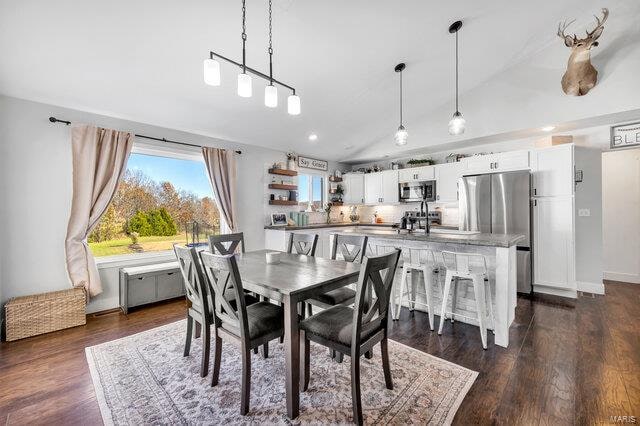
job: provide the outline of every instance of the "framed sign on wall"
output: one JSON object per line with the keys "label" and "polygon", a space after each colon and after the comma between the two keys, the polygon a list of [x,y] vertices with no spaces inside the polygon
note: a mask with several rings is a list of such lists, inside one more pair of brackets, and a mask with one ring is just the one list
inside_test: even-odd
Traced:
{"label": "framed sign on wall", "polygon": [[625,148],[630,147],[636,147],[640,146],[640,122],[626,124],[613,126],[611,128],[611,136],[610,145],[611,149]]}
{"label": "framed sign on wall", "polygon": [[314,159],[300,156],[298,156],[298,166],[300,167],[307,168],[324,171],[328,170],[328,161]]}

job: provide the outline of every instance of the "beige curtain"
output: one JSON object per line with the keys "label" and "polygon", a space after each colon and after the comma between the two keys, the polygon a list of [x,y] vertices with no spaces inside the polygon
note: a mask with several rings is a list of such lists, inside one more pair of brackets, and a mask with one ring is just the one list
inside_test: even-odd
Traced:
{"label": "beige curtain", "polygon": [[203,147],[202,150],[208,173],[221,214],[231,232],[237,232],[236,205],[236,186],[237,182],[235,153],[231,150],[227,150],[215,148]]}
{"label": "beige curtain", "polygon": [[133,143],[134,135],[131,133],[101,128],[93,126],[82,125],[72,127],[73,193],[71,210],[65,243],[67,270],[73,287],[84,287],[91,298],[102,292],[102,286],[94,260],[87,243],[87,238],[106,210],[116,191],[120,179],[123,174]]}

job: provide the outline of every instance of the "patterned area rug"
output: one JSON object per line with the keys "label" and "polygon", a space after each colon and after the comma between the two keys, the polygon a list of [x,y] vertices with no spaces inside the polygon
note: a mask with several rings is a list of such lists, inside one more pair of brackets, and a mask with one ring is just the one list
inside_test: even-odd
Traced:
{"label": "patterned area rug", "polygon": [[[252,379],[250,413],[244,417],[239,414],[241,357],[234,345],[225,343],[223,347],[220,381],[217,387],[210,387],[210,374],[202,379],[199,374],[201,339],[193,340],[190,357],[182,357],[186,324],[185,320],[85,349],[104,424],[128,425],[155,424],[292,424],[286,416],[283,345],[271,341],[269,360],[252,353]],[[374,356],[370,361],[363,357],[361,364],[362,399],[364,419],[366,424],[447,424],[451,422],[460,404],[477,376],[475,372],[390,340],[389,347],[394,390],[386,390],[379,347],[374,348]],[[340,364],[331,361],[326,348],[311,343],[311,377],[308,391],[301,393],[300,414],[293,424],[343,424],[352,422],[349,356]]]}

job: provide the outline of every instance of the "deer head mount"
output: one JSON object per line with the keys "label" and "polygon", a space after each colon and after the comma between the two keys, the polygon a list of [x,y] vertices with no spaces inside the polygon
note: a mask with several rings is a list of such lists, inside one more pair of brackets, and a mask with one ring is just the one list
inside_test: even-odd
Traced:
{"label": "deer head mount", "polygon": [[608,17],[609,13],[608,9],[602,8],[602,19],[594,15],[597,26],[591,31],[586,32],[586,37],[579,39],[575,34],[571,36],[565,34],[566,28],[576,20],[559,24],[557,34],[564,42],[567,47],[571,48],[571,54],[568,61],[567,69],[562,78],[562,87],[565,94],[575,96],[581,96],[586,94],[597,84],[597,71],[591,63],[590,52],[592,48],[598,46],[597,40],[601,35],[604,29],[604,24]]}

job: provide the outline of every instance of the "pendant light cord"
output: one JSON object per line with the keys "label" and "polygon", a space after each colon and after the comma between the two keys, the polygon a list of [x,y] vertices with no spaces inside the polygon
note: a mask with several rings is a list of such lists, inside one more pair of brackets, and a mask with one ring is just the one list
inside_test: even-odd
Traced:
{"label": "pendant light cord", "polygon": [[458,67],[458,29],[455,34],[455,64],[456,74],[455,79],[456,101],[456,114],[459,113],[458,98],[458,74],[459,76]]}
{"label": "pendant light cord", "polygon": [[247,38],[246,31],[246,9],[245,0],[242,0],[242,36],[241,34],[242,40],[242,61],[243,73],[246,73],[246,42]]}
{"label": "pendant light cord", "polygon": [[273,71],[272,58],[273,54],[272,41],[272,0],[269,0],[268,4],[269,24],[269,45],[268,49],[269,57],[269,69],[270,85],[273,85]]}
{"label": "pendant light cord", "polygon": [[402,77],[403,73],[401,70],[400,75],[400,126],[404,125],[403,124],[403,81]]}

